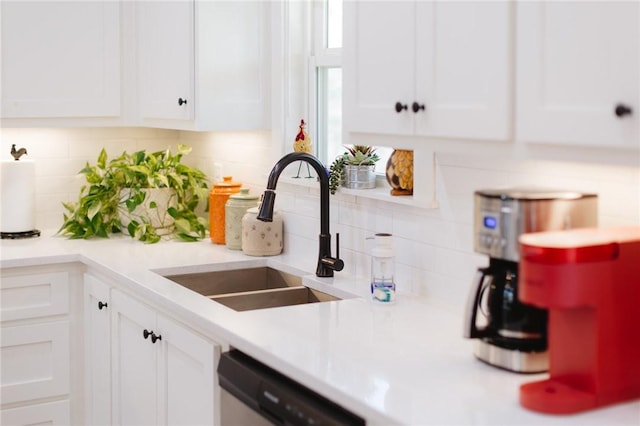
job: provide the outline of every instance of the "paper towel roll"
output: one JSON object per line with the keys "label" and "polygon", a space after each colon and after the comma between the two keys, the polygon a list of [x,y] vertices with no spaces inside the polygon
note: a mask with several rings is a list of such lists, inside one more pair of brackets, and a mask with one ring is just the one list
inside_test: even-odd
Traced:
{"label": "paper towel roll", "polygon": [[2,161],[0,165],[1,170],[0,175],[0,187],[1,191],[0,196],[0,231],[4,233],[25,232],[35,230],[35,162],[28,160],[20,160],[18,161]]}

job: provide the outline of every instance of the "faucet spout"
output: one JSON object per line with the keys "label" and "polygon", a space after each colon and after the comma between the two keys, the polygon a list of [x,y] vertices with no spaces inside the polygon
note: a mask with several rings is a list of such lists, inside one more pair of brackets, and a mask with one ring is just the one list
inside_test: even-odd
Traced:
{"label": "faucet spout", "polygon": [[331,256],[331,238],[329,226],[329,181],[327,171],[323,164],[314,156],[310,154],[301,152],[294,152],[286,155],[277,162],[272,169],[269,175],[266,189],[263,195],[262,202],[258,214],[257,219],[263,221],[272,221],[275,198],[275,191],[278,179],[283,170],[291,163],[297,161],[304,161],[311,165],[317,173],[320,184],[320,224],[319,247],[318,263],[316,275],[320,277],[332,277],[334,270],[339,271],[343,269],[344,265],[343,261],[336,256],[335,258]]}

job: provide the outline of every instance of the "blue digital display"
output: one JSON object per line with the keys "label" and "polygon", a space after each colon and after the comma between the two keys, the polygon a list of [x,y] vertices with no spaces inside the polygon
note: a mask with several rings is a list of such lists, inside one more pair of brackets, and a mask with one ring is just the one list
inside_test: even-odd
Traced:
{"label": "blue digital display", "polygon": [[495,217],[489,216],[485,216],[483,219],[484,226],[487,228],[491,229],[495,229],[497,225],[497,220]]}

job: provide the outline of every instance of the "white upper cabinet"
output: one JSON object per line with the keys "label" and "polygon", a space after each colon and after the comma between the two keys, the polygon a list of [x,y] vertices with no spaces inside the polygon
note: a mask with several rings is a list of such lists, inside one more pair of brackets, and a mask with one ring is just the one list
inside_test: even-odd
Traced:
{"label": "white upper cabinet", "polygon": [[264,129],[270,127],[268,110],[269,104],[270,64],[268,52],[270,47],[268,2],[256,1],[232,2],[191,1],[173,2],[147,1],[138,3],[137,19],[139,108],[142,125],[192,130],[235,130]]}
{"label": "white upper cabinet", "polygon": [[381,1],[377,2],[345,2],[343,58],[345,98],[344,122],[347,131],[372,133],[502,140],[510,138],[510,84],[510,4],[506,2],[406,2]]}
{"label": "white upper cabinet", "polygon": [[140,114],[142,118],[152,118],[182,120],[193,120],[194,116],[194,7],[193,2],[149,2],[145,1],[137,3],[138,57],[138,84],[140,99]]}
{"label": "white upper cabinet", "polygon": [[640,144],[640,4],[636,2],[519,2],[517,6],[517,62],[517,137],[520,141],[615,147],[639,148]]}
{"label": "white upper cabinet", "polygon": [[1,17],[2,55],[1,61],[2,81],[2,118],[112,117],[120,116],[120,41],[120,3],[115,1],[93,2],[3,1],[0,5]]}

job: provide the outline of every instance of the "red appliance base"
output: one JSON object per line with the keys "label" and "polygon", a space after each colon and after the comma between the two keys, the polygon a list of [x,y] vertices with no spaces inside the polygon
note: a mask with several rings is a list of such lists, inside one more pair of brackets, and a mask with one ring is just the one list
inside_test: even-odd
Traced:
{"label": "red appliance base", "polygon": [[568,385],[558,380],[549,379],[541,381],[524,384],[520,386],[520,404],[524,407],[534,411],[552,414],[570,414],[640,398],[640,389],[629,389],[623,394],[611,395],[609,399],[604,395],[598,395],[584,391]]}
{"label": "red appliance base", "polygon": [[521,249],[519,296],[524,303],[548,309],[549,379],[524,385],[520,389],[520,404],[528,409],[551,414],[570,414],[633,399],[640,397],[640,226],[575,230],[524,234],[520,237]]}

